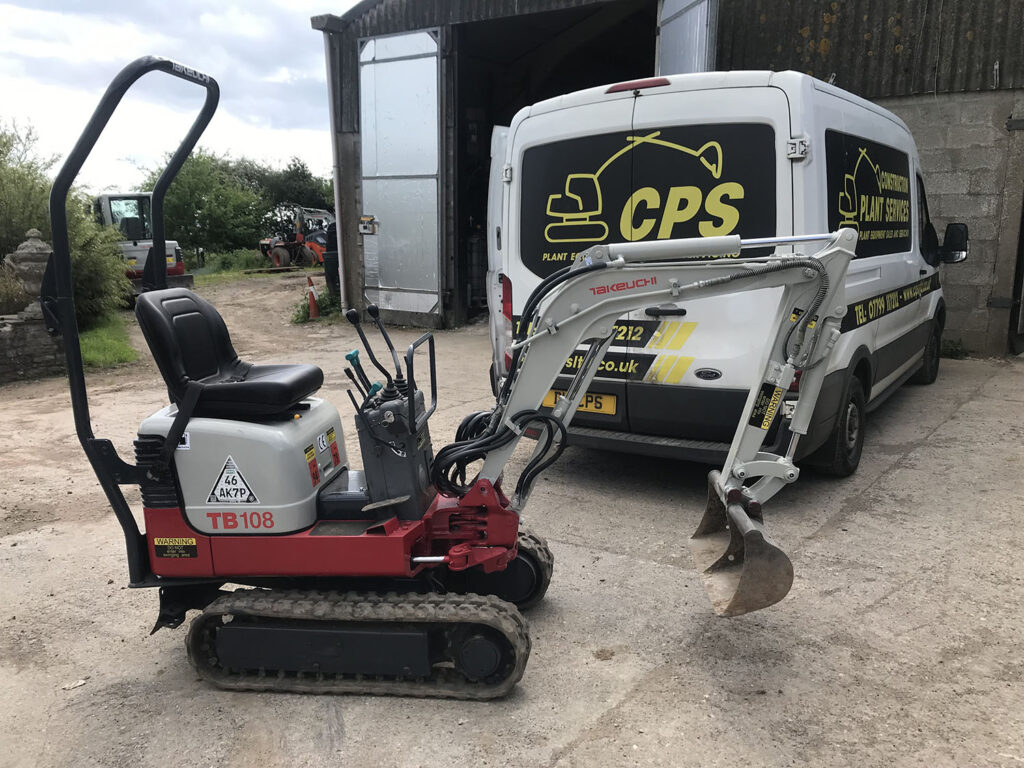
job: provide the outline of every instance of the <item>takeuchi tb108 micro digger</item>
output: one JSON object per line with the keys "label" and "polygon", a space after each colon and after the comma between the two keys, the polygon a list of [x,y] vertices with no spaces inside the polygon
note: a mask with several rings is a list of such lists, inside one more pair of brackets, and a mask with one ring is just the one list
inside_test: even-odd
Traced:
{"label": "takeuchi tb108 micro digger", "polygon": [[[164,259],[147,259],[147,284],[157,287],[138,296],[136,316],[168,389],[170,403],[141,422],[132,464],[118,457],[110,441],[93,436],[74,309],[65,205],[70,186],[124,93],[146,72],[164,72],[206,89],[205,106],[154,187],[152,209],[155,253],[164,250],[164,194],[217,108],[218,86],[210,76],[164,59],[145,56],[117,75],[56,179],[49,199],[54,247],[40,300],[50,329],[63,335],[77,433],[125,535],[131,586],[159,588],[159,614],[154,629],[179,626],[190,609],[200,610],[187,631],[187,654],[203,679],[225,689],[306,692],[348,692],[486,699],[505,695],[523,675],[532,642],[520,611],[541,601],[552,576],[553,558],[544,541],[519,525],[534,480],[562,453],[568,425],[614,336],[614,320],[629,311],[681,314],[689,299],[768,288],[779,288],[769,344],[752,364],[750,394],[724,466],[709,475],[708,504],[691,545],[716,613],[736,615],[774,604],[786,595],[793,579],[792,563],[764,534],[762,504],[800,474],[792,459],[800,436],[805,434],[845,309],[844,277],[857,240],[855,232],[748,240],[733,236],[597,245],[541,282],[530,295],[512,346],[512,362],[491,410],[470,414],[459,426],[453,442],[434,452],[427,423],[437,404],[433,337],[427,332],[400,356],[371,306],[367,311],[388,350],[383,362],[374,354],[356,312],[349,313],[379,380],[374,382],[353,353],[350,396],[364,467],[349,465],[337,408],[316,396],[324,374],[314,365],[253,364],[238,358],[223,320],[211,304],[187,289],[166,287]],[[797,372],[802,375],[786,455],[761,452],[761,445]],[[586,350],[571,384],[550,410],[541,406],[565,362],[582,342]],[[524,434],[537,441],[531,456],[515,482],[503,475],[507,462]],[[122,485],[141,486],[143,533],[121,490]],[[822,244],[812,256],[796,252],[805,242]]]}

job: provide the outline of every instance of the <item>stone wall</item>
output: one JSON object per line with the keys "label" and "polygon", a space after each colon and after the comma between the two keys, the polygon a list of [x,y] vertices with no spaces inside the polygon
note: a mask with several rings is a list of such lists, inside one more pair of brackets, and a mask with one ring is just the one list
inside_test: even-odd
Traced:
{"label": "stone wall", "polygon": [[942,282],[947,303],[946,338],[962,341],[968,352],[997,355],[1007,352],[1011,309],[1015,272],[1017,265],[1024,191],[1024,130],[1009,130],[1008,118],[1024,118],[1024,89],[881,99],[878,103],[901,117],[911,129],[919,149],[930,214],[941,239],[947,222],[958,221],[968,224],[971,238],[971,253],[966,263],[941,266]]}
{"label": "stone wall", "polygon": [[65,359],[59,339],[49,336],[42,319],[36,312],[29,311],[14,315],[0,316],[0,384],[18,380],[63,374],[65,370]]}

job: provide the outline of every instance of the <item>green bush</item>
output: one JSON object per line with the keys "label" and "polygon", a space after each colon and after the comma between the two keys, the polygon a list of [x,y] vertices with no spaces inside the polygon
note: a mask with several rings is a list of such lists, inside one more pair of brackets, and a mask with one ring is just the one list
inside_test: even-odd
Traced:
{"label": "green bush", "polygon": [[29,298],[25,292],[21,283],[10,268],[4,264],[0,264],[0,315],[13,314],[19,312],[27,306]]}
{"label": "green bush", "polygon": [[90,217],[89,202],[83,195],[74,195],[68,206],[68,224],[71,255],[73,291],[75,299],[76,317],[80,327],[87,328],[99,322],[112,312],[123,306],[131,295],[132,287],[127,277],[124,259],[118,243],[120,238],[119,232],[113,228],[100,226]]}
{"label": "green bush", "polygon": [[[318,308],[322,318],[329,318],[333,316],[341,317],[342,309],[340,297],[326,290],[318,292]],[[296,303],[291,321],[296,324],[302,324],[310,321],[309,313],[308,286],[303,288],[303,298]]]}
{"label": "green bush", "polygon": [[[262,222],[270,207],[269,203],[238,175],[231,160],[200,148],[193,151],[168,189],[164,204],[168,238],[177,241],[184,251],[193,251],[198,247],[220,252],[254,246],[264,234]],[[140,192],[152,190],[163,170],[162,166],[147,171],[147,176],[139,187]]]}
{"label": "green bush", "polygon": [[[89,327],[120,306],[130,294],[131,286],[125,274],[125,265],[118,245],[119,233],[112,228],[105,228],[96,223],[91,214],[89,195],[73,191],[68,200],[67,212],[72,268],[73,291],[78,322],[81,327]],[[36,137],[31,129],[23,131],[16,126],[0,125],[0,256],[12,252],[25,238],[25,232],[31,228],[39,228],[45,241],[52,243],[48,210],[50,183],[47,172],[55,163],[55,158],[39,158],[35,152]]]}
{"label": "green bush", "polygon": [[34,227],[43,232],[45,239],[49,240],[48,198],[50,183],[47,173],[56,162],[56,158],[39,158],[35,152],[36,136],[31,128],[24,129],[15,124],[8,125],[0,124],[0,261],[24,241],[26,231]]}

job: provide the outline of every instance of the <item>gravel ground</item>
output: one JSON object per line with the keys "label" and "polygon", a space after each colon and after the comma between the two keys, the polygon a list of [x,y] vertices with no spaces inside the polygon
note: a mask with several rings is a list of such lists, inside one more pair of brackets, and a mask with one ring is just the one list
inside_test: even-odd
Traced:
{"label": "gravel ground", "polygon": [[[572,448],[538,483],[526,515],[532,528],[549,539],[556,558],[555,578],[545,602],[528,614],[534,649],[524,678],[510,698],[491,703],[224,693],[199,682],[183,654],[184,629],[148,634],[156,615],[156,594],[127,589],[121,534],[74,436],[66,384],[58,378],[0,387],[0,662],[0,766],[428,766],[446,764],[545,766],[1017,766],[1024,764],[1024,575],[1019,483],[1024,470],[1024,364],[1017,361],[945,361],[935,386],[905,388],[870,418],[864,458],[856,476],[839,482],[807,473],[766,508],[768,530],[793,559],[797,577],[790,597],[771,609],[728,621],[713,616],[684,544],[702,512],[706,467]],[[349,456],[358,457],[342,368],[356,338],[347,325],[291,326],[286,319],[305,279],[291,275],[220,284],[203,290],[224,314],[241,356],[264,362],[318,362],[326,373],[324,395],[342,410]],[[447,442],[464,413],[490,406],[486,326],[438,333],[440,404],[432,423],[435,448]],[[94,429],[127,457],[138,421],[164,404],[165,391],[147,352],[138,364],[89,377]],[[402,345],[419,332],[398,329]]]}

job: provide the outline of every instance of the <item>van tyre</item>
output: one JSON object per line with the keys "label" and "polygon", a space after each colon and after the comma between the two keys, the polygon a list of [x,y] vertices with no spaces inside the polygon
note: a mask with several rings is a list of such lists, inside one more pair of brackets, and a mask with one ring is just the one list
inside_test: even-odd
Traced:
{"label": "van tyre", "polygon": [[921,367],[910,377],[909,381],[914,384],[926,385],[934,383],[937,378],[941,353],[941,342],[942,328],[934,320],[931,325],[930,333],[925,348]]}
{"label": "van tyre", "polygon": [[845,394],[836,424],[825,443],[812,457],[808,463],[823,474],[839,477],[847,477],[855,472],[859,464],[863,448],[866,398],[859,378],[851,376]]}

